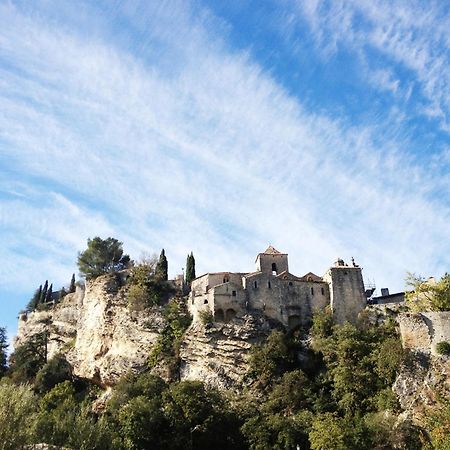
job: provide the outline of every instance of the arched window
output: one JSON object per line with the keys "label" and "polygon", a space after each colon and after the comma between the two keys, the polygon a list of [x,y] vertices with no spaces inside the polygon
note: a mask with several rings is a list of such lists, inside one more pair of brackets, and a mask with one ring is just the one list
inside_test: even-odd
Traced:
{"label": "arched window", "polygon": [[325,291],[323,287],[321,289],[321,294],[324,295],[325,295]]}
{"label": "arched window", "polygon": [[314,293],[314,289],[315,288],[311,287],[311,294],[313,297]]}
{"label": "arched window", "polygon": [[271,289],[271,283],[272,282],[268,281],[268,288]]}
{"label": "arched window", "polygon": [[290,280],[289,285],[289,286],[293,286],[293,284]]}
{"label": "arched window", "polygon": [[277,267],[276,263],[272,263],[272,272],[273,274],[277,274]]}
{"label": "arched window", "polygon": [[254,284],[254,289],[258,288],[257,287],[257,282],[255,279]]}
{"label": "arched window", "polygon": [[226,275],[223,279],[223,283],[225,283],[229,282],[229,277],[227,276]]}

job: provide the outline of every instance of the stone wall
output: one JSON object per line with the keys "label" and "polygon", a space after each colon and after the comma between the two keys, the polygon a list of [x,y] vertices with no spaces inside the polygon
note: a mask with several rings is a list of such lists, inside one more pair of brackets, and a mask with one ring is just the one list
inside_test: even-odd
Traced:
{"label": "stone wall", "polygon": [[443,341],[450,342],[450,311],[444,312],[424,312],[415,314],[411,313],[406,313],[400,314],[397,318],[399,325],[402,342],[404,347],[415,351],[419,351],[436,355],[436,344]]}
{"label": "stone wall", "polygon": [[330,303],[336,322],[341,324],[346,321],[353,322],[357,319],[358,315],[366,306],[365,290],[362,275],[361,268],[357,267],[343,266],[336,266],[330,268],[324,277],[324,281],[328,282],[330,286]]}

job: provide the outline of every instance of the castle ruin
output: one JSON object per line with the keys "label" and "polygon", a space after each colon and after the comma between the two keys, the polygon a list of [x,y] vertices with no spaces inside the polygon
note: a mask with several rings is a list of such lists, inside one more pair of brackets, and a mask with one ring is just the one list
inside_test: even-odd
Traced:
{"label": "castle ruin", "polygon": [[346,264],[342,259],[338,259],[322,278],[310,272],[301,277],[297,277],[289,272],[288,255],[280,252],[270,245],[264,252],[258,254],[256,258],[256,271],[249,273],[235,273],[229,272],[207,273],[193,280],[189,297],[189,309],[195,320],[199,320],[202,311],[212,314],[216,322],[228,322],[234,318],[256,311],[263,313],[267,318],[276,320],[289,328],[308,323],[314,312],[330,306],[337,323],[354,322],[360,311],[366,307],[366,298],[361,268],[352,260],[351,264]]}

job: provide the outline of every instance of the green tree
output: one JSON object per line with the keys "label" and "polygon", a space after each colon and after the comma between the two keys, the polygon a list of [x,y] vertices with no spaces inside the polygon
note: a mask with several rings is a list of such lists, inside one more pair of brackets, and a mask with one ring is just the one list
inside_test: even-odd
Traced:
{"label": "green tree", "polygon": [[47,392],[53,388],[58,384],[72,379],[72,368],[63,355],[55,355],[40,369],[36,376],[34,385],[36,390],[41,393]]}
{"label": "green tree", "polygon": [[80,252],[78,256],[78,265],[80,273],[88,279],[94,278],[103,274],[114,272],[128,267],[130,260],[129,256],[123,254],[122,243],[115,239],[110,237],[104,240],[99,237],[96,237],[87,241],[87,248],[84,252]]}
{"label": "green tree", "polygon": [[156,267],[156,275],[161,279],[165,281],[169,280],[168,279],[168,263],[167,259],[165,255],[165,251],[166,250],[162,249],[159,260]]}
{"label": "green tree", "polygon": [[15,385],[2,382],[0,385],[0,450],[15,450],[21,448],[26,444],[30,444],[32,437],[32,429],[34,421],[36,406],[36,398],[30,386],[26,384]]}
{"label": "green tree", "polygon": [[286,371],[293,367],[293,355],[286,342],[285,336],[281,331],[275,330],[269,335],[267,340],[263,345],[253,347],[250,356],[248,377],[255,380],[260,387],[264,388],[272,383]]}
{"label": "green tree", "polygon": [[44,303],[48,303],[52,301],[52,297],[53,293],[52,288],[53,290],[53,286],[54,285],[50,284],[44,301],[46,302]]}
{"label": "green tree", "polygon": [[45,332],[43,333],[38,333],[32,336],[23,344],[16,348],[10,359],[10,369],[12,379],[17,382],[32,382],[41,368],[43,367],[46,362],[46,345],[47,337]]}
{"label": "green tree", "polygon": [[7,339],[6,329],[2,327],[0,327],[0,378],[2,378],[5,373],[7,369],[7,350],[8,346]]}
{"label": "green tree", "polygon": [[37,307],[42,297],[42,285],[40,285],[38,289],[35,292],[33,296],[30,300],[26,308],[27,311],[30,312],[34,311]]}
{"label": "green tree", "polygon": [[192,251],[191,254],[187,256],[186,269],[186,276],[185,274],[186,283],[190,284],[196,277],[195,268],[195,259]]}
{"label": "green tree", "polygon": [[48,280],[46,280],[44,286],[39,300],[39,304],[45,303],[47,297],[48,285]]}
{"label": "green tree", "polygon": [[406,293],[406,303],[413,312],[430,311],[446,311],[450,310],[450,274],[446,273],[437,283],[434,279],[429,279],[427,280],[420,276],[409,273],[406,280],[407,285],[411,290]]}
{"label": "green tree", "polygon": [[69,289],[69,293],[74,293],[76,289],[75,272],[72,276]]}

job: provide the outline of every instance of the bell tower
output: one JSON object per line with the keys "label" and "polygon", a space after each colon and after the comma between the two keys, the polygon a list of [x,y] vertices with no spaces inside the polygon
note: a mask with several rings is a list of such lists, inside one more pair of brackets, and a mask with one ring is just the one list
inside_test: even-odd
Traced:
{"label": "bell tower", "polygon": [[264,252],[258,254],[255,262],[256,264],[256,270],[265,273],[276,275],[288,270],[288,255],[280,252],[270,245]]}

